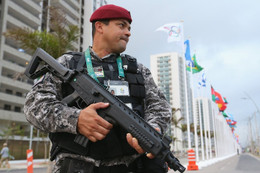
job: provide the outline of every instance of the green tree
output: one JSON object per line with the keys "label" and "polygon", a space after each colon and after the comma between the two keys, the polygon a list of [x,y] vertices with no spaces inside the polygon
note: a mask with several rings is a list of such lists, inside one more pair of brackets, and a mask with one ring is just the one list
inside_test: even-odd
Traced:
{"label": "green tree", "polygon": [[16,122],[10,122],[10,124],[5,128],[4,128],[0,134],[1,137],[5,139],[5,140],[7,143],[9,139],[14,137],[15,135],[17,136],[21,136],[23,138],[25,135],[25,131],[23,126],[15,123]]}
{"label": "green tree", "polygon": [[43,49],[55,58],[57,58],[67,51],[69,50],[73,50],[73,45],[72,47],[73,42],[77,41],[79,34],[79,28],[75,25],[70,25],[67,20],[65,14],[62,10],[55,7],[49,7],[49,25],[50,31],[48,32],[45,28],[43,31],[33,30],[26,28],[14,28],[7,30],[4,34],[5,37],[10,38],[17,42],[21,48],[31,53],[35,51],[39,47]]}
{"label": "green tree", "polygon": [[[172,112],[171,123],[174,129],[175,128],[182,129],[181,124],[180,124],[183,119],[185,119],[183,117],[177,118],[176,113],[176,112],[180,110],[178,109],[172,108]],[[177,140],[177,137],[173,137],[172,133],[170,136],[171,136],[173,141]]]}

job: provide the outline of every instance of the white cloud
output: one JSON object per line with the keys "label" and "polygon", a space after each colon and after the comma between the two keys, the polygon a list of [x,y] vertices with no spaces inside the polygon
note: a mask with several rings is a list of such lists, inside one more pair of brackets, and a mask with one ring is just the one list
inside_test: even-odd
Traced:
{"label": "white cloud", "polygon": [[175,51],[178,47],[177,43],[167,44],[167,34],[160,32],[154,32],[154,30],[166,23],[178,22],[184,19],[184,32],[185,38],[189,38],[191,42],[191,51],[196,53],[198,63],[206,69],[208,79],[217,91],[218,91],[229,99],[228,110],[238,120],[237,132],[241,132],[240,139],[245,141],[247,136],[242,129],[246,129],[247,125],[244,119],[252,114],[255,109],[254,105],[248,101],[240,100],[244,95],[244,91],[248,92],[249,94],[260,107],[260,55],[259,51],[260,45],[260,1],[256,0],[220,0],[216,1],[202,0],[165,0],[161,1],[155,0],[126,0],[122,1],[114,0],[107,1],[122,6],[130,10],[133,17],[132,29],[132,34],[127,52],[132,55],[136,56],[140,62],[149,67],[149,56],[152,54]]}

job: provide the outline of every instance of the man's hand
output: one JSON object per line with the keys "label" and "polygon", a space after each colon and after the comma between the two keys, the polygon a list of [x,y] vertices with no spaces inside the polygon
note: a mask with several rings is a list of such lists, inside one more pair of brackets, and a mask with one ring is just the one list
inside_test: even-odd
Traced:
{"label": "man's hand", "polygon": [[[139,154],[141,154],[145,153],[145,152],[139,144],[138,145],[138,140],[135,138],[129,133],[128,132],[126,137],[128,142],[130,146],[134,148]],[[146,156],[151,159],[153,159],[155,156],[151,153],[147,153]],[[160,129],[158,128],[154,128],[158,131],[160,131]]]}
{"label": "man's hand", "polygon": [[105,137],[109,132],[113,125],[107,121],[97,114],[97,110],[105,108],[109,106],[109,103],[106,103],[101,102],[93,104],[92,104],[85,108],[86,109],[81,110],[78,120],[77,128],[78,128],[79,133],[80,133],[85,136],[90,140],[93,142],[104,139]]}
{"label": "man's hand", "polygon": [[[145,152],[138,143],[138,140],[135,138],[129,133],[128,132],[126,137],[128,142],[130,146],[134,148],[139,154],[141,154],[145,153]],[[151,159],[155,157],[152,153],[147,153],[146,156]]]}

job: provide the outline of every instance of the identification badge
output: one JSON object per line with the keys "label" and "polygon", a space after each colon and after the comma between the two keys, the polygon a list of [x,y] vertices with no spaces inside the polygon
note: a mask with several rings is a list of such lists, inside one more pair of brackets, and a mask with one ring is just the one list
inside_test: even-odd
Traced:
{"label": "identification badge", "polygon": [[126,81],[121,81],[107,80],[109,81],[104,81],[104,85],[108,87],[108,91],[112,94],[116,96],[129,96],[129,89],[128,82]]}
{"label": "identification badge", "polygon": [[104,77],[104,71],[102,66],[97,66],[99,67],[93,67],[95,75],[97,76],[95,77]]}
{"label": "identification badge", "polygon": [[[127,81],[119,81],[121,80],[116,81],[112,80],[107,80],[109,81],[104,81],[104,85],[107,86],[109,92],[114,95],[117,96],[130,96],[129,91],[129,86]],[[132,104],[130,103],[125,103],[131,110],[132,108]]]}

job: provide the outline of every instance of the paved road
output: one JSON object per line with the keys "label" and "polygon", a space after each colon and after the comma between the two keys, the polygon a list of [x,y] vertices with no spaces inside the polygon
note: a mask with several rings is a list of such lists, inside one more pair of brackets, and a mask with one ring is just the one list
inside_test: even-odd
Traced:
{"label": "paved road", "polygon": [[[218,162],[205,167],[205,163],[203,167],[199,169],[201,170],[195,171],[185,171],[185,173],[259,173],[260,171],[260,159],[256,159],[256,158],[248,154],[243,154],[238,156],[236,155],[227,159]],[[27,173],[27,169],[12,169],[10,170],[0,170],[0,173]],[[47,171],[47,165],[46,167],[36,168],[34,168],[34,173],[46,173]],[[197,163],[200,168],[203,164],[201,163]],[[175,173],[173,172],[175,171],[171,170],[167,173]]]}
{"label": "paved road", "polygon": [[[203,168],[197,171],[185,171],[185,173],[209,173],[259,173],[260,171],[260,160],[250,155],[246,154],[241,154],[243,155],[235,156],[234,156],[216,163]],[[169,171],[169,173],[173,173],[173,171]]]}

